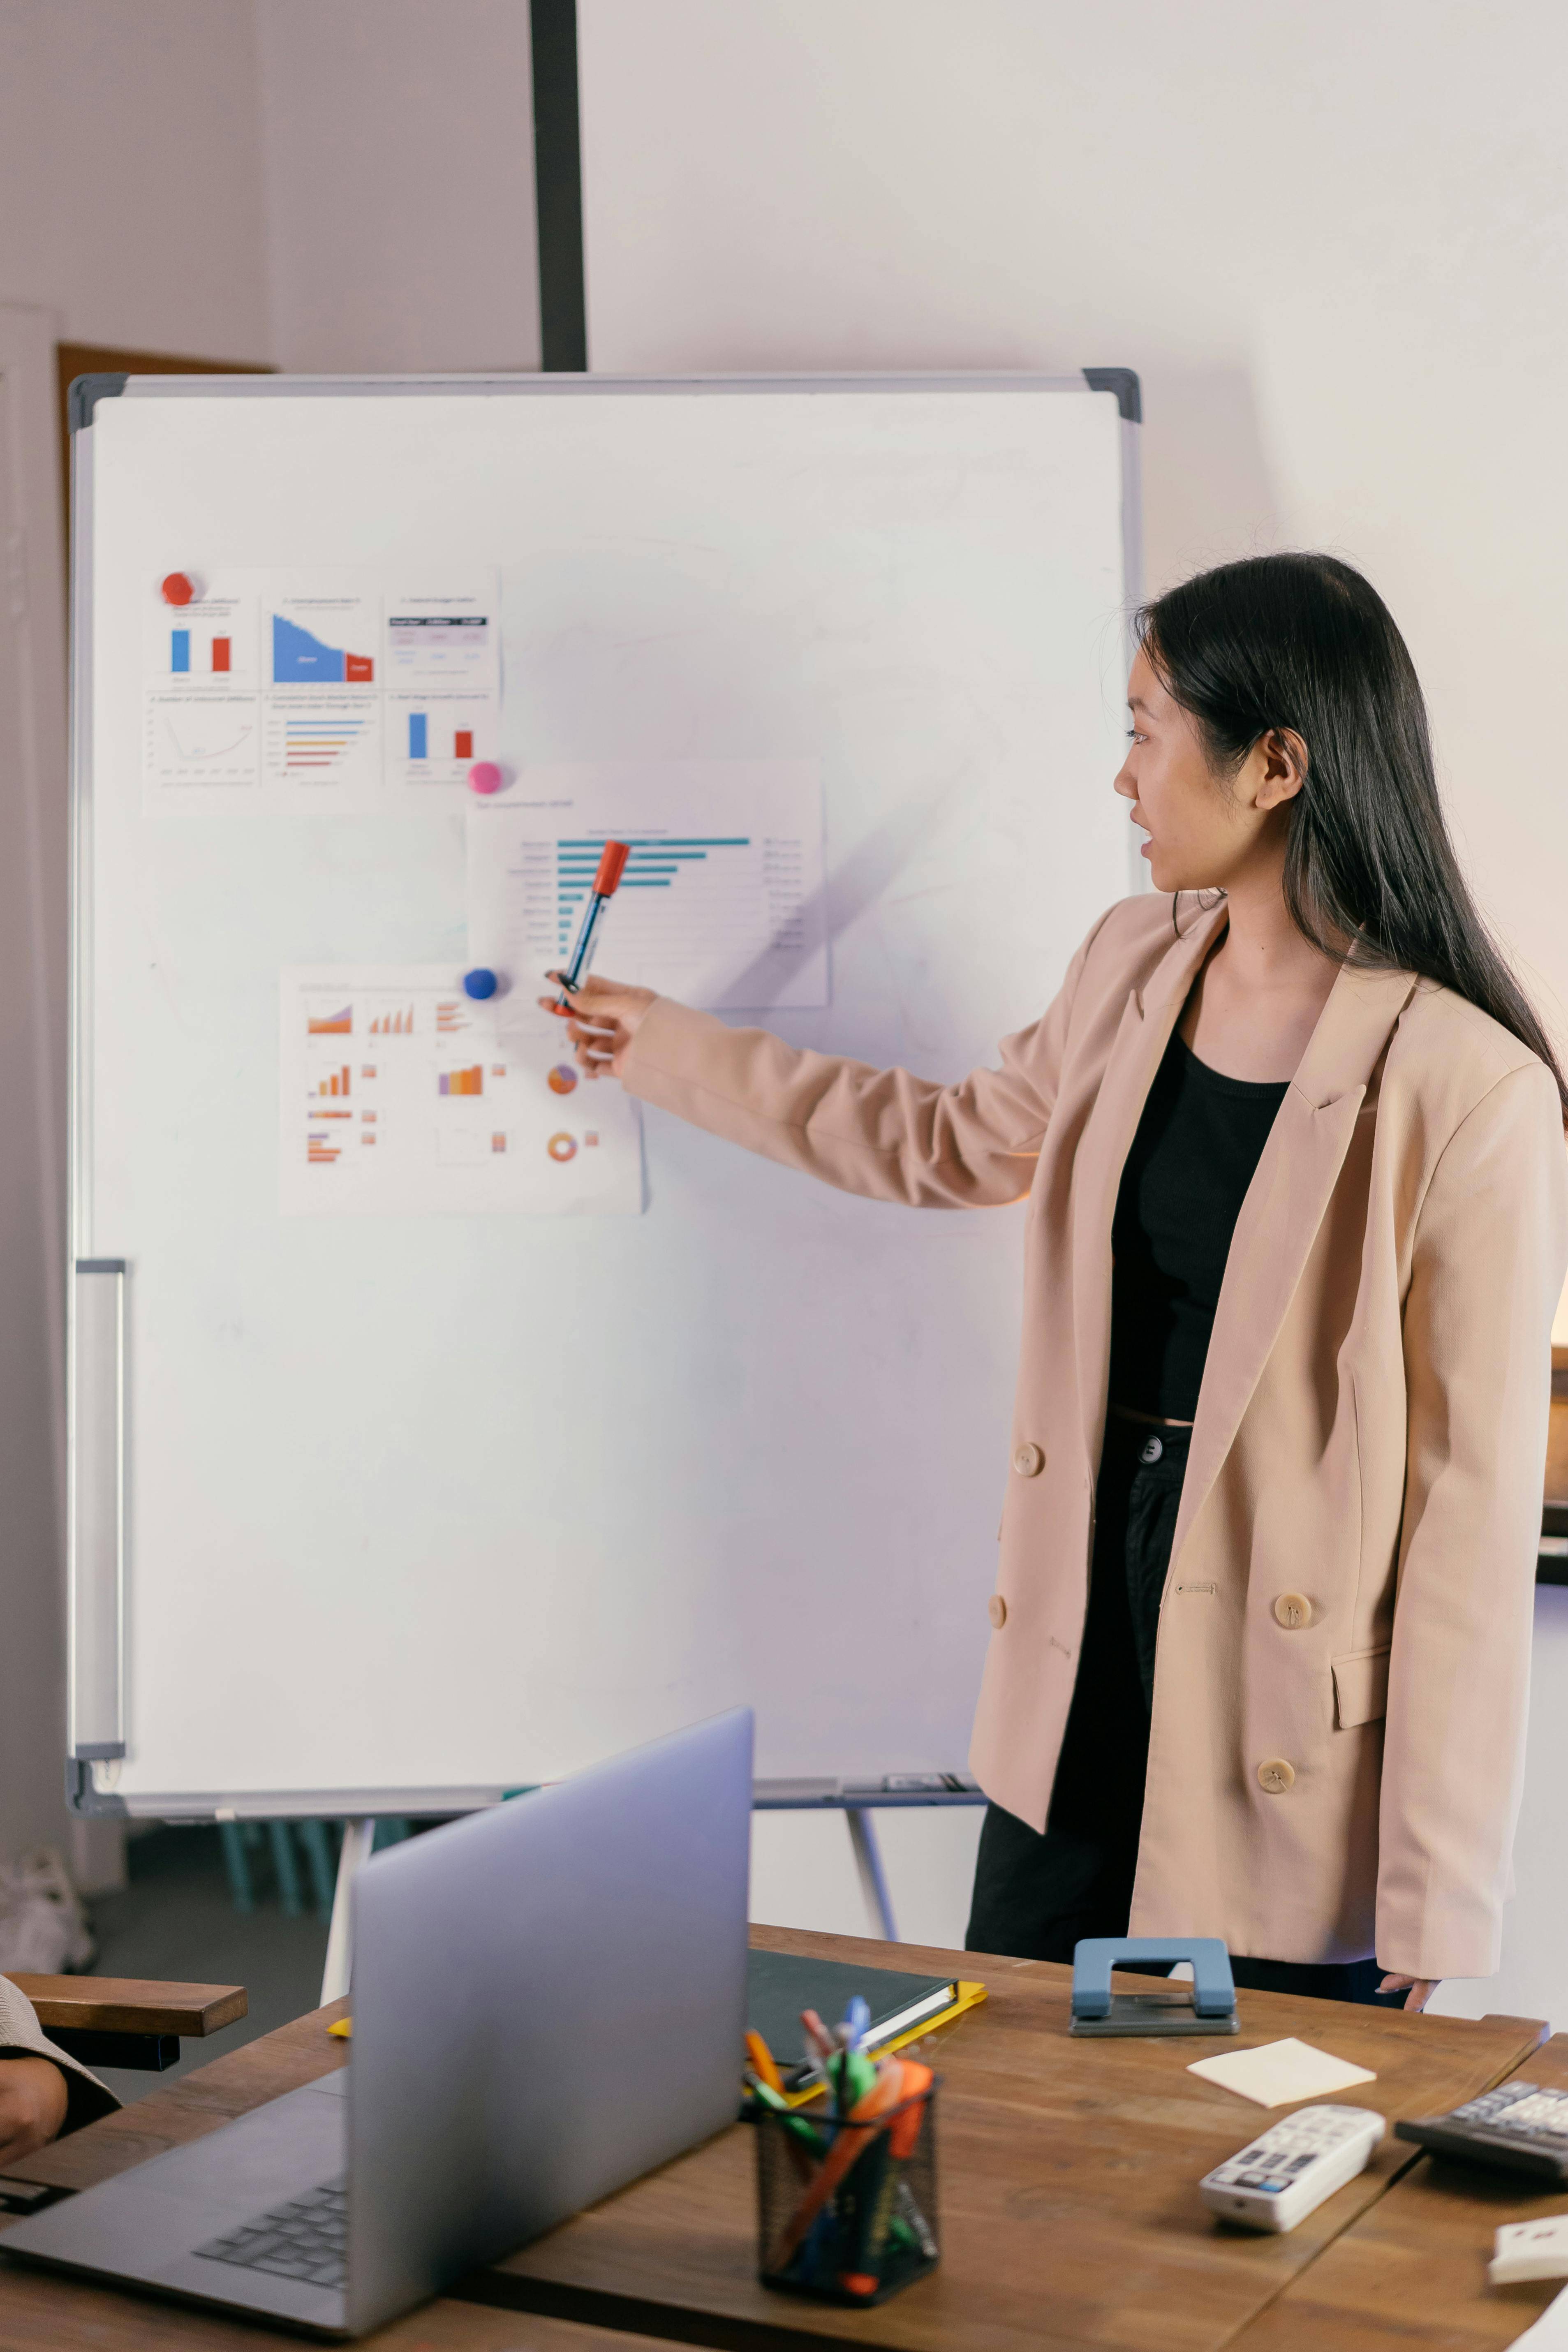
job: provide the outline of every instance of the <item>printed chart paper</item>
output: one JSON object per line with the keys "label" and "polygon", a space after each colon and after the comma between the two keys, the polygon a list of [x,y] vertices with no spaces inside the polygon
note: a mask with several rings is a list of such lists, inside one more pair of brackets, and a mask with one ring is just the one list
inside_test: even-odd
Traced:
{"label": "printed chart paper", "polygon": [[144,802],[150,811],[252,808],[294,813],[355,814],[466,803],[468,766],[497,756],[500,680],[495,573],[481,572],[427,577],[305,569],[288,572],[233,571],[216,573],[198,602],[171,608],[150,584],[142,614]]}
{"label": "printed chart paper", "polygon": [[826,1005],[829,1001],[824,892],[822,796],[818,769],[809,761],[738,761],[545,766],[523,769],[503,799],[469,810],[469,946],[474,961],[506,974],[516,1001],[569,956],[604,842],[622,838],[633,850],[620,887],[607,912],[595,961],[607,972],[702,1008],[763,1010]]}
{"label": "printed chart paper", "polygon": [[456,967],[418,965],[285,967],[280,984],[280,1206],[284,1215],[411,1213],[639,1213],[643,1202],[639,1107],[615,1084],[583,1080],[558,1024],[535,1008],[516,1008],[502,1037],[497,1000],[477,1004],[464,994]]}

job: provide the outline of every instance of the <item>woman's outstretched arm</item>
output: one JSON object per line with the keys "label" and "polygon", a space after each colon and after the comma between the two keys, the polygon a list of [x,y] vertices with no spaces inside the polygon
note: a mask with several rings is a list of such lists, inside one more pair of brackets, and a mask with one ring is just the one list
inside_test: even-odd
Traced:
{"label": "woman's outstretched arm", "polygon": [[980,1068],[952,1087],[790,1045],[763,1029],[731,1029],[723,1021],[635,987],[590,977],[565,1017],[578,1058],[589,1074],[618,1076],[628,1091],[731,1141],[857,1194],[915,1206],[980,1207],[1015,1202],[1027,1192],[1058,1086],[1073,999],[1094,933],[1076,954],[1057,999],[1040,1020],[1001,1044],[1001,1069]]}

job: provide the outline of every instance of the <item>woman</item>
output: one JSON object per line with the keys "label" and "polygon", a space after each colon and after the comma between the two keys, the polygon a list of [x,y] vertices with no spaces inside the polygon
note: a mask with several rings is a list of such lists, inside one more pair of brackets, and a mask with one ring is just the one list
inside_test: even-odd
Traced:
{"label": "woman", "polygon": [[920,1205],[994,1205],[1027,1197],[1025,1330],[1000,1560],[971,1762],[987,1795],[969,1945],[1060,1961],[1083,1934],[1219,1934],[1243,1983],[1423,2008],[1437,1979],[1493,1972],[1520,1785],[1549,1386],[1549,1329],[1568,1250],[1563,1082],[1546,1038],[1468,898],[1440,813],[1422,696],[1403,639],[1369,583],[1332,558],[1287,554],[1220,567],[1148,607],[1130,684],[1131,744],[1116,785],[1142,833],[1155,893],[1113,906],[1077,952],[1058,1001],[988,1068],[949,1088],[787,1045],[610,982],[589,982],[568,1017],[580,1060],[714,1132],[855,1192]]}

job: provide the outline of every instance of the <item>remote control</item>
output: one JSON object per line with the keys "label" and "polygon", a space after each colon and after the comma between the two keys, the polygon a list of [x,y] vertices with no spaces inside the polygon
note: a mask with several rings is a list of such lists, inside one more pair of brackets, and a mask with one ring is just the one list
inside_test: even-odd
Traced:
{"label": "remote control", "polygon": [[1292,2229],[1332,2193],[1362,2171],[1384,2136],[1384,2118],[1375,2112],[1354,2106],[1310,2105],[1297,2111],[1203,2178],[1199,2185],[1205,2203],[1216,2214],[1235,2224],[1280,2233]]}

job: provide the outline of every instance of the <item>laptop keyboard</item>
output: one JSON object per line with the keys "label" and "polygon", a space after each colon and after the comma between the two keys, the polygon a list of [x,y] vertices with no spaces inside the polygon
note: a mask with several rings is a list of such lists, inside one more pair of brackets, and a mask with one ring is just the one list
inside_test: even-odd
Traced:
{"label": "laptop keyboard", "polygon": [[197,2255],[241,2268],[264,2272],[326,2288],[342,2289],[346,2283],[347,2184],[340,2180],[320,2186],[301,2197],[262,2215],[237,2231],[195,2249]]}

